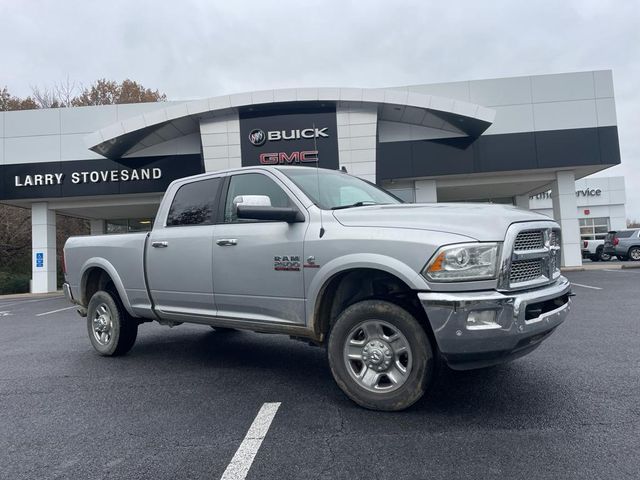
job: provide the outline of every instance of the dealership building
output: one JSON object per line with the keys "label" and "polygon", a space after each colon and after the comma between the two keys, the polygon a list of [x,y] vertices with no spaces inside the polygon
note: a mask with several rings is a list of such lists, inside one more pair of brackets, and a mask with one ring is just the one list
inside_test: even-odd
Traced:
{"label": "dealership building", "polygon": [[506,203],[539,211],[555,218],[563,228],[563,264],[581,265],[580,240],[591,227],[593,236],[605,229],[625,227],[623,178],[583,178],[620,163],[612,71],[583,72],[382,88],[295,88],[249,92],[188,101],[0,112],[0,202],[32,209],[33,292],[44,292],[56,290],[56,213],[90,219],[92,234],[148,230],[167,184],[180,177],[241,166],[291,164],[341,169],[382,186],[409,202],[447,202],[472,201]]}

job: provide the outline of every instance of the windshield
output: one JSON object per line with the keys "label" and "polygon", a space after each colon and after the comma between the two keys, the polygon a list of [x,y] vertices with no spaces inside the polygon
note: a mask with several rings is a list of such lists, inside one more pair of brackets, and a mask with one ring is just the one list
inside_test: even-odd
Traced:
{"label": "windshield", "polygon": [[280,170],[287,176],[319,207],[323,209],[332,209],[354,207],[377,204],[394,204],[403,203],[400,199],[372,184],[356,177],[338,171],[306,167],[300,167]]}

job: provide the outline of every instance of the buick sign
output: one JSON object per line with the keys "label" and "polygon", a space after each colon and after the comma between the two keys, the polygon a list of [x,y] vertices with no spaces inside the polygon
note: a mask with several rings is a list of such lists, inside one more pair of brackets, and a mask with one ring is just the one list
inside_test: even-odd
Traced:
{"label": "buick sign", "polygon": [[266,141],[267,136],[266,135],[264,131],[260,129],[253,129],[249,134],[249,140],[251,144],[255,146],[259,146],[263,145]]}

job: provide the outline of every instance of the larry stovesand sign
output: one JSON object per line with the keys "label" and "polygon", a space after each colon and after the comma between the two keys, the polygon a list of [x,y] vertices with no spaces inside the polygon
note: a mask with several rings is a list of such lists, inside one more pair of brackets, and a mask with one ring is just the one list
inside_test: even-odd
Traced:
{"label": "larry stovesand sign", "polygon": [[[72,172],[70,176],[70,182],[74,184],[87,183],[112,182],[147,180],[156,180],[162,178],[162,170],[159,168],[144,168],[140,169],[127,170],[89,171]],[[65,174],[61,173],[46,173],[48,174],[18,175],[15,176],[15,187],[54,185],[61,185],[65,178]]]}
{"label": "larry stovesand sign", "polygon": [[163,192],[173,180],[205,172],[202,157],[198,154],[179,155],[144,157],[113,160],[109,159],[13,164],[0,165],[0,199],[26,199],[144,193]]}

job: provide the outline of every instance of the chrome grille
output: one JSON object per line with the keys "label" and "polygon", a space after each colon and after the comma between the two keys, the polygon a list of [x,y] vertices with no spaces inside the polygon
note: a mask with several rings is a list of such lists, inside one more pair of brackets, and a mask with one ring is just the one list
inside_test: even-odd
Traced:
{"label": "chrome grille", "polygon": [[561,232],[557,225],[550,221],[538,221],[519,224],[512,224],[509,228],[505,237],[505,249],[503,253],[503,261],[498,280],[498,288],[502,290],[513,290],[529,288],[551,283],[560,276],[560,267],[561,252],[560,248]]}
{"label": "chrome grille", "polygon": [[514,251],[521,251],[534,250],[544,248],[544,230],[536,230],[534,231],[525,231],[518,234],[514,243]]}
{"label": "chrome grille", "polygon": [[543,275],[543,263],[541,259],[534,259],[530,260],[520,260],[512,262],[509,279],[511,284],[520,283],[538,279]]}

